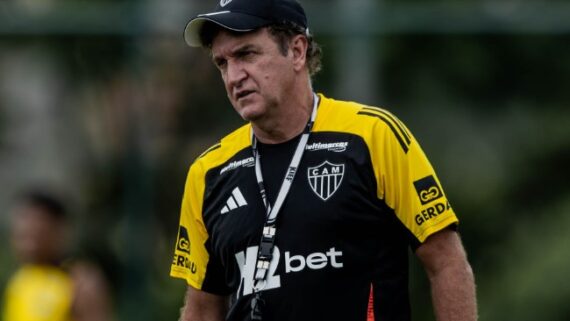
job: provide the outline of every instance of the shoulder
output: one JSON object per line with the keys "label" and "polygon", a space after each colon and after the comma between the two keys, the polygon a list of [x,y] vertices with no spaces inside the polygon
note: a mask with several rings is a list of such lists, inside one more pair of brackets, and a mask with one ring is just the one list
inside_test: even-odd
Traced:
{"label": "shoulder", "polygon": [[57,292],[61,294],[64,294],[70,291],[72,282],[69,274],[61,268],[56,266],[42,265],[25,265],[20,267],[11,278],[8,285],[8,289],[12,291],[20,292],[26,289],[36,289],[44,287],[48,282],[52,288],[51,291]]}
{"label": "shoulder", "polygon": [[412,135],[402,121],[389,111],[383,108],[363,104],[355,102],[336,100],[321,95],[320,111],[315,130],[321,131],[344,132],[354,134],[363,138],[367,143],[371,144],[380,140],[386,140],[391,141],[395,139],[400,146],[406,151],[413,140]]}
{"label": "shoulder", "polygon": [[321,126],[324,128],[333,128],[338,127],[345,130],[357,131],[363,125],[367,125],[371,126],[375,125],[386,126],[387,128],[394,127],[399,127],[403,126],[402,122],[393,114],[384,108],[362,104],[357,102],[337,100],[320,95],[321,101],[319,108],[319,116],[322,122]]}
{"label": "shoulder", "polygon": [[207,149],[195,160],[191,166],[190,171],[199,172],[203,174],[207,173],[210,169],[215,168],[225,163],[242,150],[251,146],[251,141],[250,137],[251,127],[248,123],[227,135],[218,142]]}

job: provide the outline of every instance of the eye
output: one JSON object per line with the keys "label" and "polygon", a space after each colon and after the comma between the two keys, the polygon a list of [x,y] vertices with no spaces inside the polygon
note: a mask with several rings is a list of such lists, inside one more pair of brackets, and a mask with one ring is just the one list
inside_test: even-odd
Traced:
{"label": "eye", "polygon": [[218,69],[223,69],[227,64],[227,60],[222,58],[216,58],[218,59],[214,59],[214,63]]}
{"label": "eye", "polygon": [[243,51],[239,51],[236,55],[238,58],[245,59],[251,59],[256,53],[255,51],[251,50],[241,50]]}

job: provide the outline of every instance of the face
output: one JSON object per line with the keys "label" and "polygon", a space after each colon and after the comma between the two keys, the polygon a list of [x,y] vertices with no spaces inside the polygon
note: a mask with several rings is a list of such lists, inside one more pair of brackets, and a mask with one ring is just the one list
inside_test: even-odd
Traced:
{"label": "face", "polygon": [[282,54],[277,43],[271,36],[265,27],[254,32],[239,34],[230,33],[224,30],[220,31],[212,42],[212,55],[214,63],[220,71],[228,97],[234,108],[243,119],[249,121],[255,121],[266,117],[270,117],[284,105],[294,92],[294,84],[299,64],[291,47],[286,55]]}
{"label": "face", "polygon": [[16,255],[22,262],[29,263],[50,263],[59,259],[63,251],[64,241],[64,232],[63,224],[50,217],[43,208],[30,205],[16,208],[13,216],[11,230],[11,239],[12,247]]}

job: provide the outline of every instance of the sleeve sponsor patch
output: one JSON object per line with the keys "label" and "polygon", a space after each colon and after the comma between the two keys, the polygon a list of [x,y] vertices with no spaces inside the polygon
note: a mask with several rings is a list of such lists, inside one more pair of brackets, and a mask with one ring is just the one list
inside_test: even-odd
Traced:
{"label": "sleeve sponsor patch", "polygon": [[196,274],[197,270],[197,266],[195,262],[191,259],[190,252],[190,242],[189,235],[187,229],[183,226],[179,226],[178,236],[176,246],[176,250],[173,258],[172,265],[172,269],[184,274],[188,272],[192,274]]}
{"label": "sleeve sponsor patch", "polygon": [[428,176],[414,182],[414,185],[422,205],[425,205],[444,196],[441,189],[432,175]]}
{"label": "sleeve sponsor patch", "polygon": [[178,233],[177,245],[176,249],[179,251],[189,254],[190,254],[190,242],[188,232],[186,228],[180,225]]}

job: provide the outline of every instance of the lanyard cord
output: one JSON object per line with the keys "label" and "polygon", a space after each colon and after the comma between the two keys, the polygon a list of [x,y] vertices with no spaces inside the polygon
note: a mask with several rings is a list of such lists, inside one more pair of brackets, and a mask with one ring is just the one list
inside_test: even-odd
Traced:
{"label": "lanyard cord", "polygon": [[267,275],[272,257],[276,233],[276,228],[275,223],[279,212],[290,190],[294,178],[303,155],[314,123],[316,118],[319,97],[313,93],[314,101],[311,116],[298,143],[294,154],[289,165],[273,206],[269,203],[264,185],[259,151],[257,147],[257,140],[252,132],[251,136],[253,153],[255,160],[255,171],[261,197],[266,210],[266,217],[255,266],[254,281],[254,297],[252,300],[252,320],[261,320],[261,306],[263,302],[260,297],[260,292],[265,288]]}

